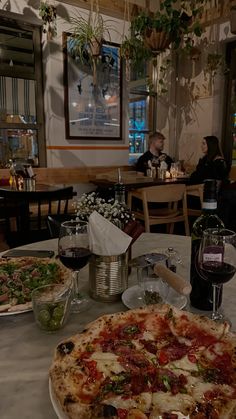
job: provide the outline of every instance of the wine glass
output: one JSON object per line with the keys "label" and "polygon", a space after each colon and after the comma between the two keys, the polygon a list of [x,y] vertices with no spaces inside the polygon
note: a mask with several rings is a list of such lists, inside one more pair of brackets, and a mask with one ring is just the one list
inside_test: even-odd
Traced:
{"label": "wine glass", "polygon": [[171,163],[170,171],[171,177],[172,179],[176,179],[177,177],[177,164],[175,163]]}
{"label": "wine glass", "polygon": [[58,254],[60,259],[64,266],[68,267],[69,269],[73,270],[73,297],[71,305],[71,312],[77,313],[86,310],[89,306],[90,300],[82,295],[79,291],[79,274],[80,270],[87,264],[91,255],[89,248],[89,242],[87,228],[87,222],[75,220],[66,221],[61,224],[59,236],[58,247]]}
{"label": "wine glass", "polygon": [[219,305],[219,300],[222,289],[222,285],[230,280],[234,275],[236,271],[236,233],[227,229],[219,229],[209,228],[204,231],[199,251],[198,262],[201,276],[208,282],[212,283],[213,289],[213,306],[212,319],[216,321],[224,320],[224,316],[218,311]]}

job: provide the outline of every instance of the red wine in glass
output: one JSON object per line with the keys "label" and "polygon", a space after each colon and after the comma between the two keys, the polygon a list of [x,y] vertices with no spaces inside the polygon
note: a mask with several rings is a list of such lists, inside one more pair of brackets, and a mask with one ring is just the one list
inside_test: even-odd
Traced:
{"label": "red wine in glass", "polygon": [[204,231],[199,250],[197,265],[199,269],[201,277],[206,281],[212,284],[213,290],[213,308],[212,319],[218,321],[224,320],[223,314],[218,312],[219,303],[220,297],[221,299],[222,284],[226,283],[231,280],[236,272],[236,233],[230,230],[218,228],[209,228]]}
{"label": "red wine in glass", "polygon": [[89,244],[87,228],[87,222],[74,219],[76,220],[66,221],[61,224],[58,245],[58,254],[60,259],[64,266],[65,266],[73,271],[73,298],[71,304],[71,311],[77,313],[83,311],[89,307],[90,301],[80,290],[81,286],[79,275],[79,270],[86,266],[91,255],[89,248]]}
{"label": "red wine in glass", "polygon": [[75,270],[79,270],[86,266],[88,262],[91,255],[91,251],[87,248],[79,247],[70,247],[72,248],[63,249],[60,253],[59,257],[64,266],[68,267],[70,269]]}
{"label": "red wine in glass", "polygon": [[203,263],[201,269],[202,272],[205,279],[210,282],[216,284],[220,284],[227,283],[233,277],[236,272],[236,266],[234,266],[230,264],[225,262],[221,263],[207,262],[209,263]]}

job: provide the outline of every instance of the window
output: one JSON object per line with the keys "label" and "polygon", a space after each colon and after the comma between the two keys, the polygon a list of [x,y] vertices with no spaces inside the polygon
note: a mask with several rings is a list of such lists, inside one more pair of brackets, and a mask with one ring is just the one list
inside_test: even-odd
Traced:
{"label": "window", "polygon": [[45,165],[45,149],[44,126],[43,101],[42,78],[41,39],[41,31],[40,26],[23,21],[23,16],[1,11],[0,16],[0,166],[4,168],[10,159],[29,161],[33,166]]}
{"label": "window", "polygon": [[132,72],[132,80],[129,87],[129,163],[134,164],[139,156],[144,153],[147,149],[148,133],[154,131],[154,114],[156,95],[149,92],[148,81],[147,75],[149,70],[144,64],[142,74],[139,72]]}

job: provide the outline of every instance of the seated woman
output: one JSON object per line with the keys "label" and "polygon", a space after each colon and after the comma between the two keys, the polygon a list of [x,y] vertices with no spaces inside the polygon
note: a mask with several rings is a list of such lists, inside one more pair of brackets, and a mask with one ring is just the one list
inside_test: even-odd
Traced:
{"label": "seated woman", "polygon": [[[218,137],[213,136],[205,136],[202,142],[202,150],[204,157],[200,158],[196,169],[192,174],[190,178],[190,183],[196,184],[197,183],[201,183],[206,179],[215,179],[219,181],[218,188],[218,214],[224,223],[226,228],[236,230],[236,219],[235,215],[236,207],[236,184],[230,184],[228,177],[229,171],[225,160],[220,149]],[[195,207],[196,203],[193,199],[195,197],[187,197],[192,199],[190,207]]]}
{"label": "seated woman", "polygon": [[214,179],[224,182],[222,183],[227,183],[228,179],[228,170],[226,162],[221,152],[218,138],[214,136],[207,136],[203,138],[201,146],[204,157],[200,158],[195,171],[191,174],[190,179],[190,183],[202,183],[206,179]]}

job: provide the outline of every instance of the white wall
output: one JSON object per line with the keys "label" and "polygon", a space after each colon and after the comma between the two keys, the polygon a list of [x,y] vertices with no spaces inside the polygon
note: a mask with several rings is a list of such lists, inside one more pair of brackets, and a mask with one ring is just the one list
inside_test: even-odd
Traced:
{"label": "white wall", "polygon": [[[106,140],[102,141],[86,140],[66,140],[65,135],[64,103],[63,68],[62,39],[62,32],[69,31],[70,25],[65,19],[57,18],[57,35],[53,40],[49,42],[44,34],[43,45],[43,56],[45,100],[46,145],[56,148],[56,146],[68,148],[47,150],[47,165],[50,167],[75,166],[82,166],[123,165],[128,164],[128,138],[127,134],[128,130],[126,86],[124,84],[123,107],[122,117],[123,127],[122,141],[112,141]],[[29,16],[31,12],[38,16],[38,9],[27,5],[35,3],[24,0],[10,0],[11,11]],[[110,32],[112,42],[120,43],[123,30],[123,21],[121,20],[104,16],[104,20],[109,19],[113,29]],[[82,9],[77,8],[58,2],[54,2],[54,4],[64,8],[66,14],[71,16],[75,13],[79,13],[85,17],[87,16],[88,12]],[[109,150],[103,148],[100,150],[94,149],[90,150],[82,149],[69,149],[87,145],[105,147],[109,146]]]}
{"label": "white wall", "polygon": [[[172,73],[170,83],[170,89],[168,94],[159,98],[157,109],[157,129],[161,130],[166,137],[165,151],[174,157],[187,160],[191,164],[195,164],[200,156],[200,143],[202,136],[214,134],[221,138],[223,107],[224,79],[222,75],[218,76],[213,84],[204,79],[201,63],[194,63],[179,56],[178,70],[176,74]],[[123,108],[123,122],[124,132],[122,141],[115,141],[69,140],[65,139],[63,69],[62,42],[61,36],[63,31],[69,30],[70,25],[62,19],[57,19],[57,25],[58,33],[53,42],[47,42],[45,36],[43,44],[43,52],[45,83],[46,138],[47,146],[68,147],[64,150],[52,149],[47,152],[48,167],[68,166],[115,165],[123,165],[128,163],[128,146],[127,89],[124,85]],[[233,39],[229,26],[229,22],[219,25],[215,25],[202,36],[201,49],[205,54],[204,38],[207,37],[212,43],[217,42],[219,49],[224,52],[225,43]],[[29,11],[38,14],[36,9],[28,5],[28,0],[10,0],[11,11],[29,15]],[[112,17],[112,25],[116,29],[111,34],[111,41],[119,43],[123,29],[123,21]],[[112,150],[82,150],[68,148],[87,145],[91,146],[112,147]],[[63,6],[70,16],[77,10],[84,16],[88,13],[84,10],[63,4]],[[54,2],[57,4],[62,6],[62,2]],[[122,145],[124,149],[116,149]],[[176,86],[176,76],[178,77]]]}
{"label": "white wall", "polygon": [[[216,24],[206,30],[202,37],[200,44],[202,53],[199,61],[193,62],[188,58],[179,56],[179,62],[177,74],[177,82],[176,101],[172,101],[169,111],[168,127],[171,138],[171,142],[173,155],[177,158],[186,160],[190,164],[196,164],[201,154],[200,146],[202,137],[208,135],[216,135],[221,141],[222,132],[224,97],[224,76],[221,68],[212,82],[210,75],[204,73],[202,69],[206,60],[207,53],[215,51],[225,56],[226,43],[235,39],[230,31],[229,21],[223,24]],[[176,120],[170,116],[176,111]],[[172,148],[175,143],[176,145],[175,149]],[[208,39],[207,44],[204,42]],[[176,107],[172,106],[176,103]]]}

